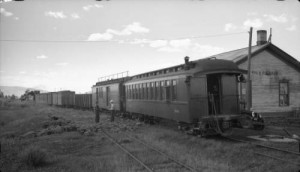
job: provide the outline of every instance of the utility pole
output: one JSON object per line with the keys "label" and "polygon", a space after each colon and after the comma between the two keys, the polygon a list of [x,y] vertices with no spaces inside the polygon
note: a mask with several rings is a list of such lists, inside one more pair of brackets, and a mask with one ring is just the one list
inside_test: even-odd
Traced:
{"label": "utility pole", "polygon": [[253,28],[251,26],[250,28],[249,36],[249,40],[248,57],[248,65],[247,72],[248,70],[247,75],[247,86],[246,90],[247,92],[246,91],[247,95],[246,93],[247,103],[246,110],[250,111],[250,110],[252,106],[252,88],[251,71],[251,53],[252,37],[252,32]]}

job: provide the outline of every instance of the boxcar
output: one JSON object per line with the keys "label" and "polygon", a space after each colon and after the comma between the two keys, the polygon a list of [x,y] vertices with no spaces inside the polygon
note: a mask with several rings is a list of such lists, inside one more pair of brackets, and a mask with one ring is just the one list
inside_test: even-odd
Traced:
{"label": "boxcar", "polygon": [[53,97],[51,92],[47,93],[47,103],[48,105],[52,105],[53,101]]}
{"label": "boxcar", "polygon": [[76,108],[87,109],[91,109],[92,107],[92,94],[75,94],[75,106]]}
{"label": "boxcar", "polygon": [[97,82],[92,88],[92,103],[94,108],[96,104],[102,109],[109,109],[110,105],[110,100],[114,100],[115,110],[120,111],[124,111],[126,110],[125,103],[125,89],[123,83],[129,79],[129,77],[124,77],[122,78],[115,79],[99,82]]}
{"label": "boxcar", "polygon": [[71,107],[74,106],[75,102],[75,92],[73,91],[67,91],[69,90],[65,91],[53,92],[51,93],[52,97],[52,105],[61,106]]}
{"label": "boxcar", "polygon": [[37,94],[35,99],[37,100],[34,100],[38,103],[43,104],[47,104],[47,93],[39,93],[41,94]]}
{"label": "boxcar", "polygon": [[227,118],[239,114],[239,109],[237,84],[237,75],[247,72],[239,69],[233,62],[225,60],[219,60],[212,58],[189,62],[187,57],[185,64],[141,74],[134,76],[132,80],[125,82],[126,96],[126,111],[129,112],[170,119],[186,123],[194,123],[217,114],[219,118]]}

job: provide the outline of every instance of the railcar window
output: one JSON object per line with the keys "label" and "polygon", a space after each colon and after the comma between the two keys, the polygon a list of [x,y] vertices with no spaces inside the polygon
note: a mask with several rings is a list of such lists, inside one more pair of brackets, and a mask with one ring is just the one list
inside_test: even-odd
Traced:
{"label": "railcar window", "polygon": [[138,85],[134,84],[134,99],[137,99],[137,86]]}
{"label": "railcar window", "polygon": [[289,85],[288,81],[282,81],[280,82],[279,83],[279,106],[288,106],[289,104]]}
{"label": "railcar window", "polygon": [[152,99],[151,98],[151,83],[149,82],[147,83],[148,93],[148,100]]}
{"label": "railcar window", "polygon": [[176,80],[172,80],[172,85],[171,89],[172,95],[172,100],[177,100],[177,81]]}
{"label": "railcar window", "polygon": [[132,99],[134,99],[134,83],[132,86]]}
{"label": "railcar window", "polygon": [[133,96],[132,95],[132,85],[129,86],[130,92],[130,98],[131,100]]}
{"label": "railcar window", "polygon": [[170,100],[171,98],[171,94],[170,81],[166,81],[165,93],[166,95],[166,100]]}
{"label": "railcar window", "polygon": [[160,82],[156,82],[156,89],[155,87],[156,91],[155,90],[156,94],[155,92],[156,97],[156,100],[160,100]]}
{"label": "railcar window", "polygon": [[100,87],[100,93],[99,97],[102,98],[103,98],[103,87]]}
{"label": "railcar window", "polygon": [[99,95],[98,94],[99,90],[98,89],[100,88],[96,88],[96,103],[98,101],[98,97]]}
{"label": "railcar window", "polygon": [[139,99],[139,84],[136,84],[136,99]]}
{"label": "railcar window", "polygon": [[160,100],[164,100],[165,98],[165,90],[164,85],[165,87],[165,81],[161,81],[161,85],[160,94]]}

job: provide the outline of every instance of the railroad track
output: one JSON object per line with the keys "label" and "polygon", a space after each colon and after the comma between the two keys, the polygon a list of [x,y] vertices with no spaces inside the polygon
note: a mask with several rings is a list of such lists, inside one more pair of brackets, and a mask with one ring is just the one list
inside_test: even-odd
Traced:
{"label": "railroad track", "polygon": [[[233,141],[245,143],[258,147],[266,148],[267,149],[276,151],[280,152],[285,153],[296,156],[300,156],[300,153],[298,152],[290,151],[281,149],[274,147],[264,145],[256,143],[250,141],[242,140],[230,137],[224,136],[222,136],[222,137]],[[260,152],[254,152],[254,154],[255,154],[266,157],[274,159],[291,164],[295,165],[300,167],[300,163],[298,162],[291,161],[284,159],[280,158],[270,155],[265,154]]]}
{"label": "railroad track", "polygon": [[[163,152],[152,146],[134,137],[127,135],[123,133],[118,135],[117,139],[111,135],[107,133],[104,129],[101,129],[102,133],[113,143],[117,146],[124,152],[137,162],[148,171],[150,172],[159,171],[165,171],[169,168],[169,171],[188,171],[197,172],[197,170],[179,161]],[[150,156],[156,157],[158,157],[154,159],[148,158],[148,157],[152,157]],[[147,153],[147,157],[144,156],[146,151]]]}

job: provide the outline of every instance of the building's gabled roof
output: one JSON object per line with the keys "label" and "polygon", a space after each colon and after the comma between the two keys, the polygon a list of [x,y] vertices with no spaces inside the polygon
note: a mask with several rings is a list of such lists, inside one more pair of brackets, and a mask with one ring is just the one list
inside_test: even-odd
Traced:
{"label": "building's gabled roof", "polygon": [[[252,46],[251,49],[251,57],[263,51],[263,50],[267,50],[267,49],[273,52],[278,55],[277,57],[287,63],[294,67],[296,70],[300,71],[300,62],[273,44],[269,42],[270,43],[267,43],[262,45]],[[218,59],[230,60],[236,63],[236,64],[240,64],[246,61],[248,56],[248,47],[240,49],[239,49],[223,53],[211,56],[212,57],[214,57]]]}

